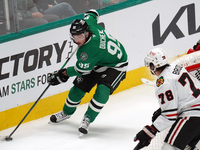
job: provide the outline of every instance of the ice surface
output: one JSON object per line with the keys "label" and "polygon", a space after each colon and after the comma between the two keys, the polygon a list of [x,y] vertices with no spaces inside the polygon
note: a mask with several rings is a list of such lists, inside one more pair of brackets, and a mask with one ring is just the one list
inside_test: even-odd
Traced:
{"label": "ice surface", "polygon": [[[154,95],[154,87],[149,86],[144,84],[110,96],[109,100],[99,115],[96,119],[90,126],[88,135],[79,138],[78,128],[82,118],[87,108],[88,104],[80,105],[74,115],[69,119],[59,123],[55,124],[48,124],[50,115],[43,118],[26,123],[22,124],[18,129],[13,135],[13,141],[0,141],[0,150],[131,150],[136,146],[137,142],[133,142],[133,139],[136,133],[142,129],[144,125],[151,124],[151,117],[153,112],[158,108],[158,104],[156,99]],[[1,131],[0,132],[0,136],[3,137],[9,135],[13,131],[15,127],[14,127]]]}

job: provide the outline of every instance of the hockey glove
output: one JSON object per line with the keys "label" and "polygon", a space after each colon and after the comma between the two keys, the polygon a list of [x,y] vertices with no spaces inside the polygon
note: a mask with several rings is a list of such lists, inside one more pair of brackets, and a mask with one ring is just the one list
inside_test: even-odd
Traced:
{"label": "hockey glove", "polygon": [[152,118],[152,122],[154,122],[161,114],[161,108],[160,108],[154,112]]}
{"label": "hockey glove", "polygon": [[196,51],[200,50],[200,40],[196,43],[197,44],[193,46],[193,49]]}
{"label": "hockey glove", "polygon": [[89,14],[91,13],[96,15],[97,20],[97,22],[99,18],[99,14],[95,9],[92,9],[88,10],[86,13],[85,11],[84,18]]}
{"label": "hockey glove", "polygon": [[197,52],[193,49],[189,49],[187,52],[187,54],[189,54],[195,52]]}
{"label": "hockey glove", "polygon": [[134,141],[140,140],[139,141],[139,142],[136,147],[138,147],[134,149],[138,149],[138,150],[144,147],[149,145],[151,141],[151,138],[152,140],[155,136],[158,130],[152,125],[153,126],[148,126],[148,125],[144,127],[143,130],[142,130],[138,133],[137,134],[135,138],[134,137]]}
{"label": "hockey glove", "polygon": [[52,74],[49,75],[48,79],[48,83],[49,83],[54,86],[55,85],[57,85],[61,83],[66,82],[69,78],[69,76],[66,76],[62,73],[68,69],[65,68],[60,70],[56,73]]}

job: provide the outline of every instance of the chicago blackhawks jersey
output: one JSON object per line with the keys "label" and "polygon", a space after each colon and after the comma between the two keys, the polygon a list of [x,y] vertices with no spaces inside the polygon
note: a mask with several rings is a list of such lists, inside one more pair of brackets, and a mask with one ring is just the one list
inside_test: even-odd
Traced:
{"label": "chicago blackhawks jersey", "polygon": [[191,116],[200,117],[200,82],[194,77],[184,68],[180,66],[175,64],[171,64],[168,68],[167,66],[158,77],[156,83],[155,94],[157,98],[160,105],[160,107],[162,111],[161,115],[153,122],[153,125],[160,131],[161,131],[171,126],[178,117],[183,117],[187,116],[189,117]]}
{"label": "chicago blackhawks jersey", "polygon": [[128,62],[127,61],[127,55],[125,50],[123,46],[119,41],[114,38],[109,34],[108,34],[104,28],[97,24],[97,17],[95,14],[89,13],[91,14],[85,14],[84,19],[87,23],[89,27],[89,29],[92,33],[92,35],[89,39],[84,45],[79,47],[76,54],[77,58],[77,61],[75,66],[67,69],[67,74],[70,76],[78,75],[82,74],[82,75],[90,73],[96,66],[103,66],[104,68],[111,67],[116,69],[120,71],[126,71],[127,69]]}

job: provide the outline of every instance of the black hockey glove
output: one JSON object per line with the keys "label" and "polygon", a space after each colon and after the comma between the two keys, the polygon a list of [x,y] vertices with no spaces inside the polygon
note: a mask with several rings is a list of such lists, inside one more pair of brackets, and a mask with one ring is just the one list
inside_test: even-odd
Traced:
{"label": "black hockey glove", "polygon": [[151,141],[151,138],[152,140],[155,136],[158,130],[152,125],[153,126],[148,126],[148,125],[144,127],[143,130],[142,130],[138,133],[137,134],[135,138],[134,137],[134,141],[140,140],[139,141],[139,142],[135,148],[134,149],[134,150],[138,150],[144,147],[149,145]]}
{"label": "black hockey glove", "polygon": [[193,49],[196,51],[200,50],[200,40],[196,43],[197,44],[193,46]]}
{"label": "black hockey glove", "polygon": [[161,114],[161,108],[160,108],[154,112],[152,118],[152,122],[154,122]]}
{"label": "black hockey glove", "polygon": [[66,82],[69,78],[69,76],[66,76],[62,73],[68,69],[65,68],[60,70],[56,73],[54,73],[52,74],[51,72],[48,78],[48,83],[49,83],[54,86],[55,85],[57,85],[61,83]]}

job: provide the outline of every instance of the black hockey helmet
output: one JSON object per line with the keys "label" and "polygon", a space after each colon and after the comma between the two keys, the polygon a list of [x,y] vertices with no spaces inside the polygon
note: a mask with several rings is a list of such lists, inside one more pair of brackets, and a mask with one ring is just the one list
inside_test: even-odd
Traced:
{"label": "black hockey helmet", "polygon": [[89,31],[89,27],[85,20],[81,19],[82,20],[77,19],[73,21],[71,25],[70,30],[71,35],[78,35],[83,33],[87,33],[85,32]]}

